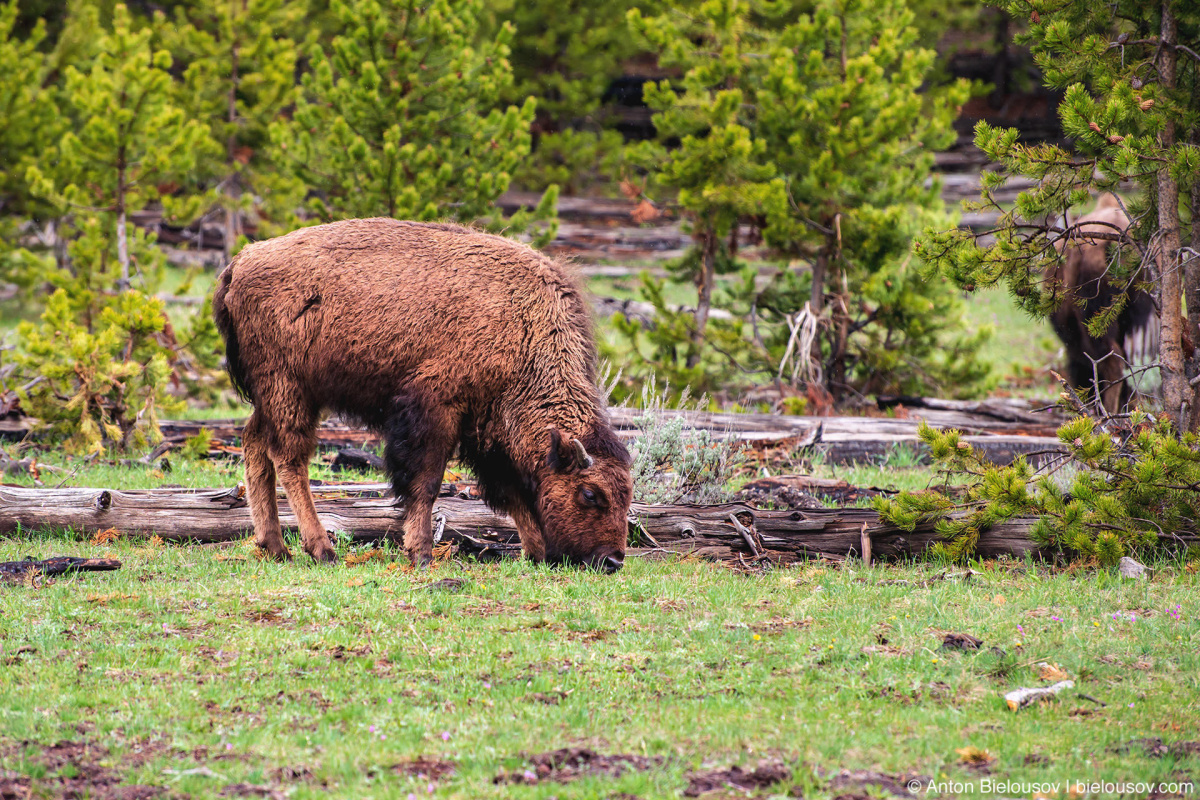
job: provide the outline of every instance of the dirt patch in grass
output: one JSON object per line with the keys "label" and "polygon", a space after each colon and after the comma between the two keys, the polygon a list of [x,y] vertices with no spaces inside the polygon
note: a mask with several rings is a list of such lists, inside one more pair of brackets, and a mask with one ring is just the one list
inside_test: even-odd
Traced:
{"label": "dirt patch in grass", "polygon": [[244,783],[236,783],[224,787],[219,794],[223,797],[269,798],[267,800],[286,800],[287,796],[283,791],[272,786]]}
{"label": "dirt patch in grass", "polygon": [[495,600],[486,599],[480,602],[469,605],[465,605],[458,610],[459,615],[484,618],[498,616],[505,616],[513,614],[515,610],[513,607]]}
{"label": "dirt patch in grass", "polygon": [[237,659],[238,655],[237,651],[214,648],[206,645],[201,645],[195,651],[197,656],[215,664],[225,665]]}
{"label": "dirt patch in grass", "polygon": [[1110,747],[1111,752],[1122,754],[1140,751],[1148,757],[1159,758],[1170,756],[1176,758],[1181,758],[1191,755],[1200,755],[1200,741],[1179,741],[1171,743],[1165,743],[1160,737],[1149,737],[1145,738],[1135,739]]}
{"label": "dirt patch in grass", "polygon": [[630,754],[605,755],[586,748],[564,748],[554,751],[525,757],[530,765],[522,771],[503,771],[492,780],[496,784],[516,783],[535,784],[544,781],[567,783],[586,776],[604,776],[616,778],[630,771],[647,771],[662,764],[664,759]]}
{"label": "dirt patch in grass", "polygon": [[868,789],[874,789],[876,795],[881,791],[888,794],[906,798],[916,796],[908,787],[916,782],[927,786],[931,777],[912,773],[892,775],[873,771],[851,771],[843,770],[829,780],[828,789],[843,796],[860,796],[868,793]]}
{"label": "dirt patch in grass", "polygon": [[748,771],[736,765],[727,769],[698,771],[687,775],[688,785],[683,793],[685,797],[699,797],[715,791],[742,791],[757,792],[791,780],[792,774],[790,768],[777,761],[760,762],[753,770]]}
{"label": "dirt patch in grass", "polygon": [[399,776],[413,778],[424,781],[437,781],[450,776],[455,772],[456,766],[454,762],[421,756],[412,759],[404,760],[392,766],[391,771]]}
{"label": "dirt patch in grass", "polygon": [[548,705],[557,705],[569,696],[571,692],[560,690],[547,693],[539,692],[530,693],[523,696],[521,700],[525,702],[536,702]]}
{"label": "dirt patch in grass", "polygon": [[43,795],[66,798],[85,797],[95,800],[146,800],[168,796],[164,787],[141,785],[121,785],[124,777],[117,771],[96,763],[108,755],[107,747],[83,742],[62,741],[55,744],[41,747],[40,751],[29,756],[30,743],[26,742],[0,749],[0,759],[10,763],[19,759],[40,768],[46,777],[33,779],[15,772],[5,771],[0,774],[0,800],[14,800]]}
{"label": "dirt patch in grass", "polygon": [[277,608],[263,608],[245,612],[243,616],[246,621],[263,624],[285,626],[290,624],[292,621],[284,616],[281,609]]}

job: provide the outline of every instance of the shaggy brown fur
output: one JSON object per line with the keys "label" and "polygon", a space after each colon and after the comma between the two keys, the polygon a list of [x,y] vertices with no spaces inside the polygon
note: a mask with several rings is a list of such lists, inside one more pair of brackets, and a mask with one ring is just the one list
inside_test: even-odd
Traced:
{"label": "shaggy brown fur", "polygon": [[405,499],[404,545],[414,564],[429,563],[432,549],[431,509],[454,448],[477,475],[485,502],[514,518],[527,558],[575,562],[613,571],[623,563],[632,490],[628,454],[612,430],[595,385],[595,352],[588,307],[575,282],[563,267],[520,243],[457,226],[369,218],[313,227],[246,247],[219,277],[213,304],[214,317],[226,341],[228,367],[234,383],[255,408],[243,432],[246,481],[257,543],[274,557],[286,558],[275,499],[275,477],[279,478],[298,517],[304,550],[317,560],[331,560],[335,554],[313,505],[306,468],[315,448],[315,427],[323,409],[354,417],[385,434],[387,462],[397,497]]}
{"label": "shaggy brown fur", "polygon": [[[1086,234],[1097,232],[1115,234],[1127,230],[1130,220],[1113,194],[1105,194],[1100,199],[1095,210],[1079,219],[1079,239],[1066,245],[1064,257],[1049,276],[1061,284],[1064,296],[1061,306],[1051,315],[1051,323],[1064,344],[1068,360],[1068,378],[1073,386],[1099,392],[1104,407],[1111,413],[1122,409],[1131,400],[1132,392],[1124,376],[1135,349],[1155,348],[1157,323],[1152,300],[1144,291],[1131,290],[1125,307],[1101,337],[1093,336],[1088,330],[1088,321],[1102,310],[1112,305],[1121,289],[1108,280],[1109,260],[1115,256],[1115,246],[1110,240],[1090,238]],[[1135,346],[1135,338],[1143,344]]]}

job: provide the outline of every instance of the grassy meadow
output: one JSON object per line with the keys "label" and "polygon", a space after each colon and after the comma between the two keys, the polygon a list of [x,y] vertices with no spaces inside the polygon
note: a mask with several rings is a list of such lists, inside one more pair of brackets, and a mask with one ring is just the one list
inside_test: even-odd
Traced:
{"label": "grassy meadow", "polygon": [[[1200,778],[1200,576],[1181,563],[1159,563],[1151,580],[1129,581],[1107,571],[1064,571],[1019,561],[973,564],[973,574],[928,564],[881,567],[817,564],[750,574],[695,560],[635,558],[616,576],[525,565],[441,562],[428,572],[409,572],[398,553],[384,549],[357,566],[262,563],[245,545],[178,547],[142,540],[98,543],[53,530],[0,540],[0,560],[70,554],[121,559],[121,570],[0,587],[0,797],[260,797],[659,798],[716,789],[706,797],[885,797],[921,780],[920,796],[1033,796],[1021,786],[1059,783],[1058,797],[1077,797],[1063,781],[1169,783]],[[1066,678],[1076,682],[1053,703],[1010,712],[1001,694]],[[979,650],[943,650],[948,631],[983,639]]]}

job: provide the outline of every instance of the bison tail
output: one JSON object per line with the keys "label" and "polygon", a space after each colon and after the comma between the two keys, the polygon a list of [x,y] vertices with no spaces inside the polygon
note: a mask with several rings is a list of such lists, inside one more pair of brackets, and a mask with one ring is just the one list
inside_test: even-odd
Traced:
{"label": "bison tail", "polygon": [[226,368],[234,388],[241,397],[248,402],[252,402],[252,392],[241,356],[239,342],[234,321],[225,301],[232,279],[232,264],[218,275],[212,306],[214,321],[226,344]]}

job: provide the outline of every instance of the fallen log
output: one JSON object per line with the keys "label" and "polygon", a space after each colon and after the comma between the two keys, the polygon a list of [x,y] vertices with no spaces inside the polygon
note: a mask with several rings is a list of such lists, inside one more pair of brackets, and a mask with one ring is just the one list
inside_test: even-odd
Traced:
{"label": "fallen log", "polygon": [[[630,527],[632,541],[662,550],[727,560],[764,556],[779,564],[820,557],[839,559],[861,555],[867,541],[874,559],[918,555],[939,539],[931,523],[909,533],[884,525],[870,509],[801,509],[778,511],[756,510],[739,503],[708,506],[634,504]],[[123,535],[142,536],[156,535],[167,541],[218,542],[245,537],[253,526],[241,486],[223,490],[163,490],[121,491],[91,488],[57,489],[52,490],[0,487],[0,534],[51,527],[87,532],[115,529]],[[318,512],[328,528],[350,532],[356,541],[400,540],[405,511],[382,493],[382,485],[318,487],[314,493]],[[442,530],[441,540],[456,543],[461,550],[491,556],[519,553],[516,529],[510,518],[491,511],[480,501],[443,496],[434,506],[435,528]],[[980,534],[978,553],[984,557],[1038,553],[1038,546],[1027,537],[1033,519],[1015,519]],[[294,529],[297,523],[284,497],[280,500],[280,517],[285,527]]]}
{"label": "fallen log", "polygon": [[[996,464],[1008,464],[1021,454],[1039,464],[1046,456],[1066,451],[1055,435],[1062,418],[1056,415],[1034,414],[1029,403],[991,401],[972,403],[924,398],[884,398],[881,402],[902,412],[894,417],[795,416],[760,413],[729,413],[694,411],[664,411],[661,415],[682,417],[688,427],[705,430],[720,438],[737,440],[755,448],[818,448],[831,463],[875,462],[887,456],[895,447],[904,446],[923,453],[925,448],[916,435],[921,420],[936,428],[953,428],[964,432],[963,440]],[[214,445],[228,447],[240,441],[243,419],[216,419],[200,421],[161,421],[160,426],[166,442],[176,445],[206,429],[211,433]],[[323,422],[318,430],[319,445],[326,448],[370,450],[383,443],[377,433],[333,419]],[[647,412],[618,406],[609,410],[617,434],[628,442],[639,434],[639,419]],[[12,424],[7,430],[0,420],[0,437],[23,438],[28,432],[28,422]]]}
{"label": "fallen log", "polygon": [[[1033,422],[1008,422],[984,415],[939,409],[914,410],[905,418],[859,417],[811,417],[765,414],[741,414],[686,411],[669,411],[664,414],[682,416],[689,427],[706,430],[723,439],[735,439],[755,448],[817,448],[832,463],[876,462],[888,456],[897,447],[908,447],[919,453],[926,451],[916,432],[922,418],[935,428],[955,428],[965,433],[963,440],[996,464],[1009,464],[1022,454],[1036,464],[1053,454],[1066,451],[1055,435],[1057,419]],[[208,420],[204,421],[163,421],[160,426],[167,441],[177,443],[208,428],[215,444],[228,445],[240,440],[242,420]],[[369,449],[383,444],[381,438],[372,431],[328,420],[317,429],[321,447]],[[646,412],[627,408],[612,408],[609,413],[620,437],[628,442],[639,434],[638,419]]]}
{"label": "fallen log", "polygon": [[[1055,409],[1034,411],[1027,400],[998,399],[981,401],[967,401],[911,396],[893,396],[881,395],[875,400],[880,409],[898,408],[902,407],[911,414],[913,408],[925,411],[943,411],[992,419],[1007,423],[1016,423],[1041,429],[1051,425],[1055,428],[1069,420]],[[1047,435],[1053,435],[1054,430],[1048,430]]]}
{"label": "fallen log", "polygon": [[882,495],[889,496],[896,494],[897,490],[878,487],[864,487],[854,486],[843,480],[818,478],[807,475],[781,475],[756,479],[744,485],[736,494],[736,499],[756,507],[770,503],[777,508],[806,508],[823,505],[816,498],[823,498],[841,506]]}
{"label": "fallen log", "polygon": [[119,560],[105,559],[93,559],[63,556],[59,556],[37,561],[31,557],[20,561],[0,562],[0,579],[10,582],[20,581],[31,573],[44,576],[59,575],[71,572],[98,571],[108,571],[122,568]]}

